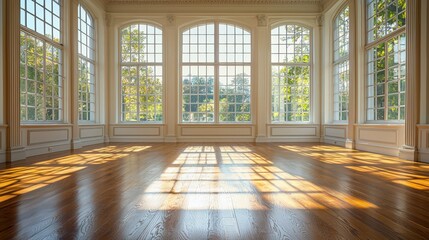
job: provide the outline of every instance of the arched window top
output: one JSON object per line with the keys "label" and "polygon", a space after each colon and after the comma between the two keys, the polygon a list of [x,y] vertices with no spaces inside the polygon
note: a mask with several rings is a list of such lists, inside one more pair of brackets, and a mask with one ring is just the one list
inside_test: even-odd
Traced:
{"label": "arched window top", "polygon": [[348,56],[349,52],[349,8],[350,7],[346,6],[339,12],[334,21],[334,61],[337,61],[342,58]]}
{"label": "arched window top", "polygon": [[163,53],[162,45],[163,41],[162,36],[162,29],[154,25],[145,23],[138,23],[134,24],[131,24],[121,28],[121,62],[126,63],[162,63],[162,51]]}
{"label": "arched window top", "polygon": [[94,26],[94,19],[92,15],[88,9],[84,6],[81,4],[79,4],[78,13],[78,18],[85,22],[87,25]]}
{"label": "arched window top", "polygon": [[87,58],[87,60],[95,60],[95,28],[94,21],[92,16],[86,8],[79,3],[78,10],[78,43],[79,41],[78,51],[81,56]]}
{"label": "arched window top", "polygon": [[[210,22],[212,23],[202,23],[185,28],[182,33],[182,63],[212,63],[216,62],[221,63],[251,63],[251,32],[237,24],[220,22],[216,23]],[[219,52],[215,53],[215,48]],[[217,60],[215,57],[217,55]]]}
{"label": "arched window top", "polygon": [[272,63],[310,63],[310,56],[311,42],[310,37],[311,33],[310,29],[304,26],[299,25],[295,24],[281,24],[283,25],[278,25],[272,28],[271,33],[271,47],[272,57],[271,59]]}

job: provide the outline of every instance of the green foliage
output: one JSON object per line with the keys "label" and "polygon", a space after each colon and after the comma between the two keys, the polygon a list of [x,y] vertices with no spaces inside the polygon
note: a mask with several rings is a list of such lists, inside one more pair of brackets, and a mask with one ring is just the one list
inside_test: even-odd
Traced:
{"label": "green foliage", "polygon": [[20,83],[21,95],[21,121],[49,121],[60,120],[61,88],[62,84],[61,69],[61,50],[46,42],[21,31],[20,38],[20,44],[21,48],[20,59],[20,73],[21,79]]}

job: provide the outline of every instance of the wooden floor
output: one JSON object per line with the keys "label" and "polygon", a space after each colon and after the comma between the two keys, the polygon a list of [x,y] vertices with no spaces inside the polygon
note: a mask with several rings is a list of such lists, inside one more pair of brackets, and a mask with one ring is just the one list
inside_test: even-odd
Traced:
{"label": "wooden floor", "polygon": [[319,144],[119,144],[97,146],[76,151],[43,156],[0,167],[0,239],[259,239],[429,239],[429,165],[400,160],[396,158]]}

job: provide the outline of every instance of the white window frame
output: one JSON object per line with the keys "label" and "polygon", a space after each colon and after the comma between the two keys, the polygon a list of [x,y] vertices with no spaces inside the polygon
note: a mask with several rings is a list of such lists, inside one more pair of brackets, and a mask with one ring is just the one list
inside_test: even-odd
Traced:
{"label": "white window frame", "polygon": [[[165,75],[164,67],[165,61],[165,43],[164,39],[165,35],[164,30],[161,26],[155,23],[143,21],[134,22],[124,25],[119,28],[118,49],[118,94],[119,98],[118,105],[119,103],[118,114],[118,121],[122,124],[147,124],[151,125],[164,123],[166,121],[165,114],[165,79],[164,81]],[[161,101],[159,105],[161,106],[161,111],[160,111],[162,118],[160,121],[125,121],[123,118],[124,110],[123,112],[122,93],[122,67],[137,67],[137,74],[140,67],[158,67],[162,70],[161,81],[161,87],[160,94],[156,95],[161,97]],[[135,25],[143,25],[150,26],[161,31],[161,42],[162,40],[161,49],[161,62],[156,62],[155,60],[152,62],[122,62],[122,31],[126,28]],[[140,100],[139,102],[140,93],[138,92],[139,84],[137,86],[137,117],[141,116],[140,115]],[[159,53],[154,50],[154,56]],[[154,75],[156,77],[160,75]],[[156,36],[156,33],[153,34]]]}
{"label": "white window frame", "polygon": [[[350,9],[348,5],[346,5],[341,7],[339,12],[335,16],[333,20],[333,63],[332,67],[333,87],[333,102],[332,100],[333,108],[333,117],[332,115],[333,122],[344,123],[348,122],[349,104],[349,90],[350,82],[348,84],[347,90],[343,92],[347,92],[347,102],[342,102],[338,99],[340,98],[339,94],[340,82],[339,75],[344,72],[337,70],[343,65],[347,65],[346,70],[349,80],[350,81],[350,34]],[[337,23],[339,19],[346,9],[349,9],[349,13],[347,26],[348,30],[347,54],[343,56],[336,57],[336,51],[340,49],[339,44],[340,37],[338,34],[338,27],[341,25]],[[343,112],[341,108],[342,104],[347,104],[347,109]],[[346,113],[346,119],[342,120],[341,118]],[[341,117],[339,117],[340,112],[341,113]]]}
{"label": "white window frame", "polygon": [[[253,109],[252,89],[253,83],[252,77],[253,65],[253,36],[252,32],[249,28],[238,23],[222,20],[215,20],[213,21],[201,22],[184,27],[180,31],[179,74],[179,107],[178,115],[179,124],[196,124],[200,125],[207,124],[214,124],[218,125],[222,124],[231,125],[236,125],[251,124],[254,118]],[[213,66],[214,70],[214,86],[213,97],[214,101],[213,122],[206,121],[204,122],[183,122],[183,112],[182,108],[183,104],[183,77],[182,70],[184,66],[207,66],[205,67]],[[220,102],[220,74],[220,66],[231,66],[235,67],[239,66],[250,67],[250,84],[249,82],[250,90],[250,103],[249,101],[250,109],[250,121],[220,121],[220,112],[219,108]],[[205,25],[209,24],[214,24],[214,62],[183,62],[183,33],[188,30],[195,28],[201,25]],[[232,25],[245,31],[250,35],[250,62],[220,62],[219,59],[220,54],[219,50],[220,46],[219,37],[219,24]]]}
{"label": "white window frame", "polygon": [[[91,48],[88,42],[87,44],[89,49],[93,51],[93,55],[92,58],[85,56],[81,53],[79,51],[84,46],[80,45],[82,43],[78,40],[78,62],[79,61],[84,61],[93,65],[93,74],[89,73],[92,79],[88,79],[91,81],[87,85],[92,85],[92,87],[88,93],[93,95],[93,98],[87,96],[87,99],[86,104],[91,106],[91,103],[94,109],[85,112],[90,116],[88,120],[82,119],[83,112],[79,109],[78,111],[79,115],[79,123],[85,123],[83,124],[94,123],[97,121],[97,64],[96,66],[97,58],[97,29],[94,15],[92,13],[88,7],[84,3],[80,2],[78,6],[78,21],[80,21],[79,16],[81,8],[86,12],[87,16],[91,19],[92,25],[85,23],[88,27],[92,28],[92,36],[87,35],[86,33],[81,31],[78,23],[78,34],[82,34],[83,36],[92,38],[93,42],[92,41],[93,46]],[[80,75],[82,73],[78,72],[78,106],[83,102],[81,97],[79,97],[81,91],[79,88],[81,82]]]}
{"label": "white window frame", "polygon": [[[369,38],[369,33],[374,26],[370,29],[369,28],[368,1],[375,1],[373,0],[367,0],[362,3],[364,8],[364,22],[365,44],[365,80],[364,89],[365,95],[364,106],[365,112],[364,114],[366,123],[375,124],[404,124],[405,120],[388,120],[388,76],[388,70],[389,66],[387,60],[388,56],[387,45],[389,41],[397,37],[400,38],[401,35],[406,34],[406,18],[404,26],[398,28],[388,33],[383,36],[373,40],[370,43]],[[369,71],[368,66],[369,60],[369,51],[383,43],[385,44],[385,57],[384,55],[385,62],[384,75],[385,73],[384,90],[384,120],[376,120],[377,116],[376,109],[383,109],[381,108],[377,108],[377,101],[376,103],[377,93],[376,87],[377,85],[375,77],[373,81],[374,92],[374,96],[370,97],[368,92],[369,86]],[[369,109],[373,109],[374,113],[374,120],[368,120],[368,113]],[[398,113],[400,116],[400,109],[402,105],[400,104],[401,100],[400,96],[401,94],[400,90],[398,90]],[[368,107],[369,102],[369,98],[374,98],[373,108]],[[398,85],[400,85],[399,80],[398,78]],[[405,53],[407,51],[405,48]],[[405,88],[405,93],[407,91]],[[400,89],[400,86],[397,88]],[[406,8],[404,11],[406,12]],[[395,15],[398,16],[399,14]]]}
{"label": "white window frame", "polygon": [[[56,123],[56,124],[64,122],[65,112],[65,89],[66,85],[65,81],[64,50],[64,15],[64,4],[63,0],[51,0],[58,3],[60,16],[57,16],[59,20],[58,31],[59,37],[58,42],[53,39],[53,35],[50,37],[41,33],[37,32],[36,26],[38,21],[43,22],[44,26],[43,28],[45,33],[48,24],[51,27],[51,33],[55,30],[52,28],[54,25],[54,21],[52,21],[52,25],[46,23],[45,19],[41,19],[36,15],[37,7],[41,7],[45,12],[47,3],[45,1],[43,6],[41,6],[34,0],[35,6],[33,14],[25,6],[25,10],[20,4],[20,35],[22,34],[29,35],[43,43],[44,52],[43,53],[43,64],[44,68],[43,75],[46,75],[46,43],[59,50],[59,76],[58,74],[59,82],[58,87],[60,88],[58,92],[58,108],[50,107],[53,112],[58,109],[58,119],[52,120],[47,120],[46,118],[47,114],[46,103],[47,98],[45,90],[41,99],[43,99],[42,109],[44,109],[43,119],[37,119],[37,106],[34,106],[35,112],[35,120],[21,120],[21,123],[26,124],[33,124]],[[27,100],[28,92],[26,88],[25,92],[20,91],[21,97],[20,106],[21,115],[24,107],[28,119],[28,104]],[[26,26],[28,22],[26,12],[34,18],[34,30]],[[47,86],[45,82],[45,77],[43,77],[43,88],[46,89]],[[24,76],[26,85],[28,81],[27,71]],[[24,105],[22,102],[23,95],[25,95],[26,102]],[[21,24],[24,19],[26,25]],[[52,17],[53,11],[49,11]],[[28,66],[26,62],[24,66]],[[28,2],[26,2],[27,7]],[[37,82],[35,78],[35,82]],[[34,93],[35,97],[36,93]]]}
{"label": "white window frame", "polygon": [[[269,43],[270,47],[268,52],[270,61],[269,64],[269,82],[270,84],[268,89],[270,98],[269,99],[269,104],[270,108],[269,113],[269,122],[272,124],[278,124],[276,125],[284,124],[288,125],[295,124],[312,124],[314,121],[313,91],[313,82],[314,78],[313,76],[314,66],[313,62],[314,54],[314,38],[313,27],[305,24],[295,22],[291,22],[287,21],[289,22],[284,22],[273,24],[269,30],[270,34]],[[273,121],[273,110],[272,112],[273,104],[273,75],[272,70],[273,66],[309,66],[309,106],[310,108],[308,112],[309,114],[309,121]],[[278,27],[289,25],[298,26],[309,30],[309,45],[310,49],[309,54],[309,63],[273,63],[272,56],[272,30]]]}

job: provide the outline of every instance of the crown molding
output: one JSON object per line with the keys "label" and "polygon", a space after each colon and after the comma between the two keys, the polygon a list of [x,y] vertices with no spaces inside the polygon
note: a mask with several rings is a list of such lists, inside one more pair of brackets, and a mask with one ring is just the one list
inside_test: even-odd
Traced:
{"label": "crown molding", "polygon": [[224,4],[233,5],[293,5],[317,5],[321,4],[322,0],[104,0],[106,4],[131,4],[154,5],[220,5]]}

